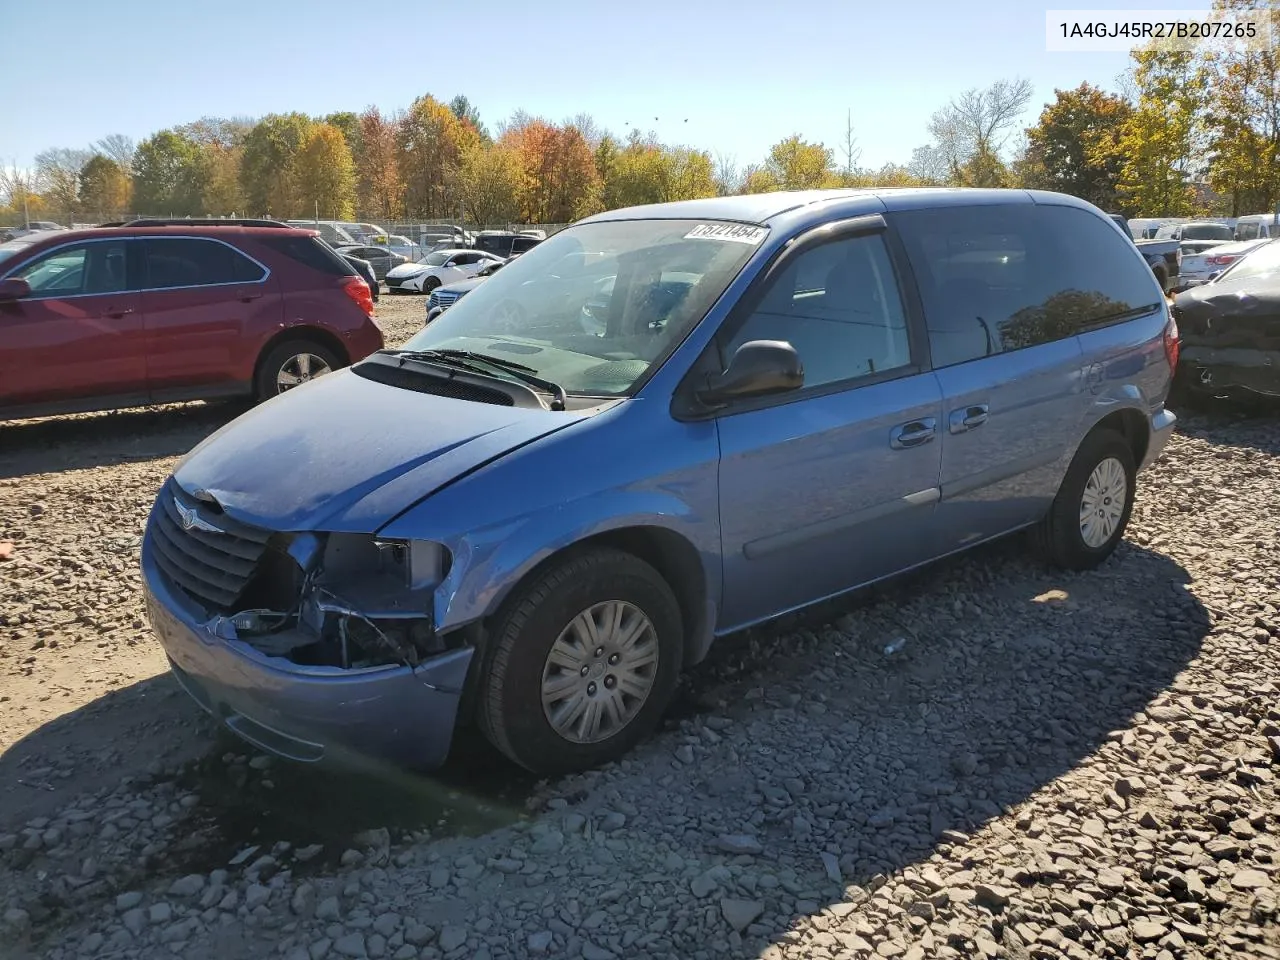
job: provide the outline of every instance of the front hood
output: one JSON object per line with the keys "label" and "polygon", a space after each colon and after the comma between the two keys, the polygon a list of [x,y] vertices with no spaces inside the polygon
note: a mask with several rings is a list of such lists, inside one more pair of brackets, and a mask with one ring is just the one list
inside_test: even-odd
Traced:
{"label": "front hood", "polygon": [[478,277],[473,279],[458,282],[438,287],[436,292],[440,294],[455,294],[459,296],[474,289],[489,277]]}
{"label": "front hood", "polygon": [[403,264],[393,268],[388,272],[387,276],[396,278],[416,276],[421,273],[425,273],[428,268],[424,266],[416,264]]}
{"label": "front hood", "polygon": [[528,442],[584,419],[587,413],[541,411],[444,398],[378,383],[343,369],[262,404],[219,430],[191,451],[175,472],[175,479],[187,492],[205,491],[235,520],[278,531],[372,532],[409,507],[456,478]]}

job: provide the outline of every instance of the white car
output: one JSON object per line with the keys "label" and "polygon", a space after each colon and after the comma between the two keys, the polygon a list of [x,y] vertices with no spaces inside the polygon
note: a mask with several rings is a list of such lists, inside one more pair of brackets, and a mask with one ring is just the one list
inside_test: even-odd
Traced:
{"label": "white car", "polygon": [[1181,289],[1206,283],[1229,266],[1243,258],[1254,249],[1269,242],[1267,239],[1255,239],[1239,242],[1218,244],[1195,254],[1184,254],[1179,268],[1178,285]]}
{"label": "white car", "polygon": [[386,274],[385,281],[390,292],[429,293],[440,285],[471,278],[487,265],[496,262],[503,262],[503,258],[481,251],[458,248],[448,248],[430,252],[416,262],[395,267]]}

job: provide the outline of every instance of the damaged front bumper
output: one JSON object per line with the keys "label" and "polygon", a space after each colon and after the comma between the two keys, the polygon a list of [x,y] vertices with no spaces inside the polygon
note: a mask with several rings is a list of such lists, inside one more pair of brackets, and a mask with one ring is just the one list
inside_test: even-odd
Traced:
{"label": "damaged front bumper", "polygon": [[1179,375],[1185,386],[1197,392],[1221,395],[1236,393],[1247,393],[1280,398],[1280,351],[1263,350],[1239,347],[1210,347],[1184,343],[1180,352]]}
{"label": "damaged front bumper", "polygon": [[350,754],[424,768],[439,766],[447,758],[473,648],[449,649],[413,665],[398,662],[351,668],[302,664],[282,656],[268,655],[228,630],[226,617],[205,618],[202,612],[167,584],[155,562],[155,544],[146,536],[141,557],[149,619],[180,685],[208,712],[239,736],[263,750],[290,759],[311,763]]}

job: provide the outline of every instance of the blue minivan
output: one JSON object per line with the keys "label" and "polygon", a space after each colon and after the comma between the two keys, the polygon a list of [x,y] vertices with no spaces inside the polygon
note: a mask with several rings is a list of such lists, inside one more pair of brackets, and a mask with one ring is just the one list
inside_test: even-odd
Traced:
{"label": "blue minivan", "polygon": [[456,724],[472,720],[514,762],[541,774],[585,768],[619,757],[657,725],[683,669],[703,659],[715,638],[1025,528],[1050,563],[1081,571],[1104,561],[1122,536],[1134,501],[1136,473],[1158,457],[1176,422],[1164,405],[1179,344],[1166,299],[1142,257],[1097,208],[1069,196],[1029,191],[915,189],[788,192],[679,202],[600,213],[556,234],[503,269],[406,342],[259,406],[198,444],[163,486],[149,520],[141,556],[150,618],[181,685],[238,735],[270,752],[308,762],[355,753],[429,768],[445,760]]}

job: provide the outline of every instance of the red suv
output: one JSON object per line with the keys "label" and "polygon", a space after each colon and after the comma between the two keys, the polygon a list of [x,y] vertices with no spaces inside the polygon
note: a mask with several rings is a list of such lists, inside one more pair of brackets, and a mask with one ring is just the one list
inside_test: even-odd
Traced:
{"label": "red suv", "polygon": [[189,221],[139,220],[123,226],[32,234],[0,245],[0,420],[100,409],[237,396],[272,397],[296,385],[367,356],[385,344],[374,319],[371,292],[364,280],[312,232],[263,221]]}

